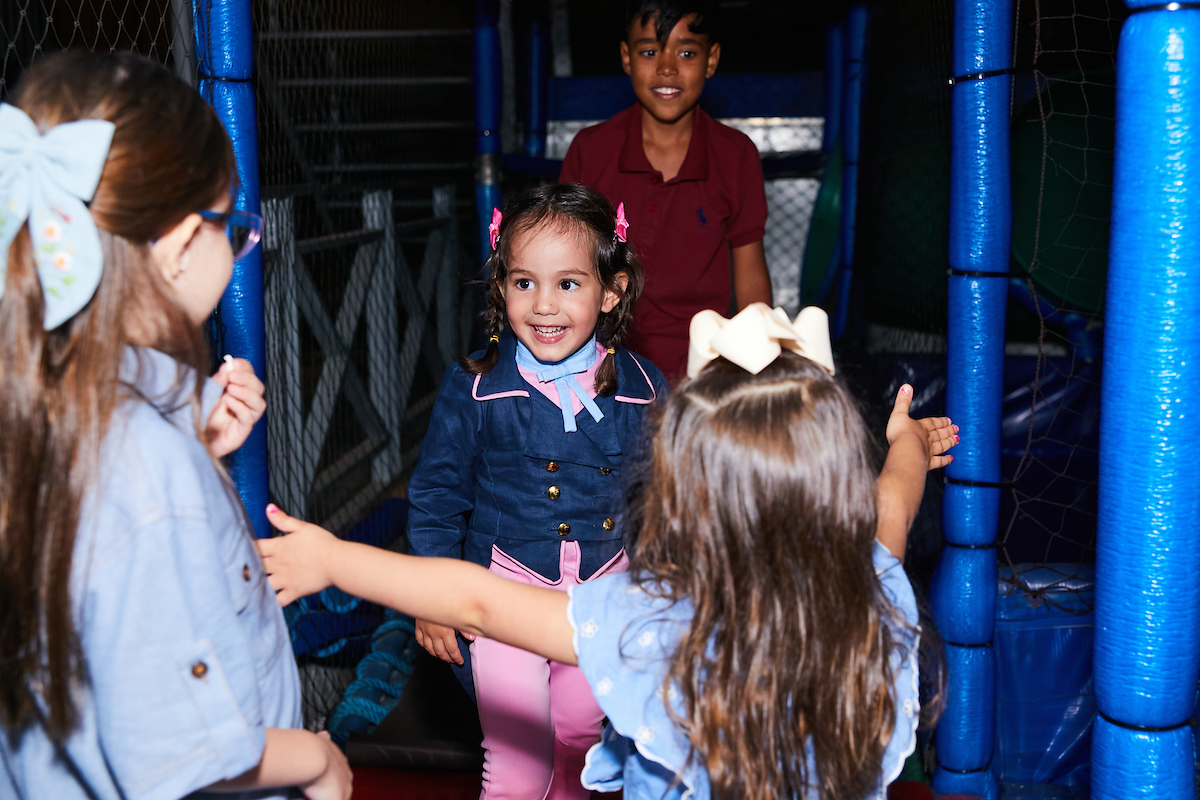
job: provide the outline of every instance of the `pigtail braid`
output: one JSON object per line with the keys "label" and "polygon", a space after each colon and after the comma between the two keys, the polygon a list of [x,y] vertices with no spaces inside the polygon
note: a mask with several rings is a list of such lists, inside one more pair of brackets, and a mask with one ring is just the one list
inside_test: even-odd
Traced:
{"label": "pigtail braid", "polygon": [[599,396],[611,396],[619,389],[616,368],[616,353],[623,345],[628,337],[634,308],[644,288],[644,274],[639,260],[626,243],[620,242],[616,244],[618,251],[613,261],[621,265],[613,272],[624,274],[628,280],[623,290],[614,277],[607,286],[621,296],[617,304],[610,312],[602,315],[598,325],[597,336],[609,351],[596,374],[596,391]]}
{"label": "pigtail braid", "polygon": [[506,315],[504,296],[501,286],[503,279],[499,265],[500,258],[498,252],[493,252],[485,267],[489,276],[484,281],[487,298],[487,306],[483,313],[485,333],[489,339],[486,351],[480,359],[472,359],[464,355],[460,360],[461,367],[468,373],[478,375],[488,372],[495,367],[499,360],[499,336],[504,330]]}

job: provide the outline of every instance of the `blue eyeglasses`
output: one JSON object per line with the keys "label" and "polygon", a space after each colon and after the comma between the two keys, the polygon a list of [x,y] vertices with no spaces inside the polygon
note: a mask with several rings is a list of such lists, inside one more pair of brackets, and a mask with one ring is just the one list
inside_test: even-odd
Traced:
{"label": "blue eyeglasses", "polygon": [[264,221],[261,216],[251,212],[236,210],[220,213],[207,210],[202,210],[197,212],[203,219],[224,227],[231,244],[235,261],[247,255],[260,240]]}

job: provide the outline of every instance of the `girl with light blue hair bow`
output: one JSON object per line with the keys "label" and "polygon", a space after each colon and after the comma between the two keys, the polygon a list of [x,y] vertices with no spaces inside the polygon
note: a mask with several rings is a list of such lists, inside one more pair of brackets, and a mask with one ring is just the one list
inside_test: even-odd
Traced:
{"label": "girl with light blue hair bow", "polygon": [[230,142],[217,117],[193,89],[160,65],[130,55],[73,52],[44,58],[26,73],[10,104],[0,104],[0,655],[0,796],[22,798],[181,798],[199,790],[253,793],[254,798],[295,797],[295,786],[315,800],[348,799],[351,779],[345,759],[328,738],[301,730],[299,681],[285,623],[264,574],[244,511],[218,459],[241,445],[264,410],[263,386],[247,362],[229,358],[212,380],[204,376],[209,359],[202,328],[231,277],[233,262],[257,244],[262,219],[229,207],[236,167]]}

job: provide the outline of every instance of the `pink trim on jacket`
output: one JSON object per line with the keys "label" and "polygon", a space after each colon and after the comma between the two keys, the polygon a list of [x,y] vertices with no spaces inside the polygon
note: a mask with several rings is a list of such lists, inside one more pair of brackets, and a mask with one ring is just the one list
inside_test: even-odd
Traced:
{"label": "pink trim on jacket", "polygon": [[520,390],[514,390],[482,396],[478,395],[478,387],[482,377],[482,373],[476,375],[472,389],[472,396],[475,400],[480,401],[489,400],[507,397],[530,397],[528,391]]}
{"label": "pink trim on jacket", "polygon": [[619,395],[614,397],[615,401],[637,404],[651,404],[656,398],[656,393],[653,385],[646,372],[636,357],[630,354],[632,359],[638,367],[651,390],[651,397],[647,399],[632,398]]}

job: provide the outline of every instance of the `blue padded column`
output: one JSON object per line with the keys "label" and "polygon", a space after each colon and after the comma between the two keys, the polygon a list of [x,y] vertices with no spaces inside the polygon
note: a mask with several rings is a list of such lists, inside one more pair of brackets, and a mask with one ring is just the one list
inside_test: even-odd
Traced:
{"label": "blue padded column", "polygon": [[868,12],[866,5],[860,4],[851,7],[846,24],[845,44],[843,116],[842,129],[843,153],[843,174],[840,241],[841,265],[832,329],[834,338],[840,338],[844,332],[848,315],[854,251],[854,239],[856,216],[859,145]]}
{"label": "blue padded column", "polygon": [[534,9],[534,17],[531,21],[528,44],[528,105],[526,123],[524,154],[529,157],[540,158],[545,157],[548,111],[548,86],[549,82],[548,65],[548,34],[545,22],[541,17],[539,9]]}
{"label": "blue padded column", "polygon": [[1118,48],[1113,200],[1104,343],[1097,548],[1094,669],[1095,695],[1100,715],[1094,732],[1092,797],[1097,800],[1137,798],[1194,798],[1191,718],[1200,666],[1200,459],[1200,197],[1200,10],[1157,7],[1138,13],[1147,0],[1129,0],[1131,15],[1125,22]]}
{"label": "blue padded column", "polygon": [[[232,140],[238,171],[239,186],[233,207],[260,214],[257,126],[254,93],[250,81],[253,70],[253,20],[250,0],[207,0],[193,5],[200,94],[213,106]],[[250,254],[235,263],[232,279],[219,304],[225,353],[249,360],[260,379],[265,377],[264,303],[261,247],[256,247]],[[229,471],[258,537],[270,536],[271,529],[264,514],[268,499],[267,419],[264,415],[241,448],[229,456]]]}
{"label": "blue padded column", "polygon": [[493,209],[500,206],[499,170],[500,140],[500,125],[502,98],[501,48],[498,26],[499,16],[498,0],[476,0],[476,15],[473,41],[474,53],[474,94],[477,162],[476,187],[476,201],[480,242],[481,266],[490,254],[490,239],[488,231]]}
{"label": "blue padded column", "polygon": [[948,290],[947,412],[965,434],[948,469],[943,505],[943,523],[946,545],[931,588],[931,605],[945,644],[948,674],[946,711],[937,729],[938,768],[933,778],[936,792],[967,793],[995,799],[999,789],[990,768],[995,731],[995,664],[992,641],[996,587],[995,541],[999,517],[1001,412],[1007,282],[1011,234],[1011,199],[1009,157],[1010,78],[1013,12],[1011,0],[956,0],[954,19],[949,259],[951,269]]}
{"label": "blue padded column", "polygon": [[825,108],[822,149],[827,153],[833,150],[841,131],[845,61],[845,24],[840,22],[831,22],[826,28],[825,46],[824,104]]}

